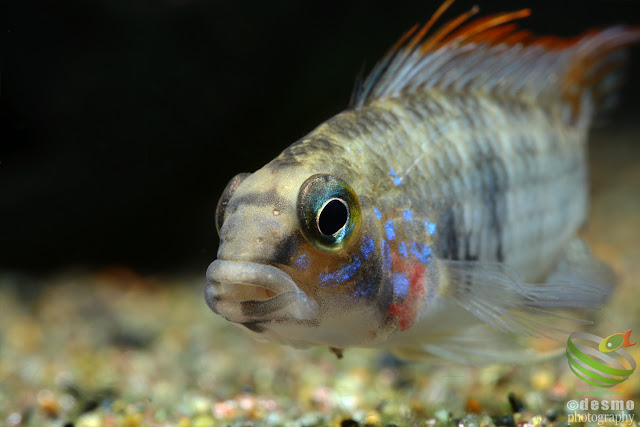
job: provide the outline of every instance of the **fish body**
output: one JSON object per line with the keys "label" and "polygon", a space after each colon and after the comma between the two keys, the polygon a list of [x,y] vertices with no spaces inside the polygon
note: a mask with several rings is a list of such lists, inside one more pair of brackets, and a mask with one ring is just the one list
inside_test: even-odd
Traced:
{"label": "fish body", "polygon": [[615,281],[609,268],[594,258],[575,234],[587,219],[588,187],[586,140],[592,118],[614,95],[625,46],[640,39],[640,31],[619,26],[590,33],[575,39],[538,38],[516,28],[511,21],[529,15],[527,10],[470,20],[475,9],[431,32],[431,28],[451,1],[446,2],[423,28],[411,30],[395,45],[364,82],[357,83],[350,108],[323,123],[255,173],[236,176],[227,187],[218,205],[217,226],[221,241],[217,259],[208,267],[205,297],[210,309],[262,338],[298,347],[325,345],[339,349],[351,347],[391,348],[408,357],[430,354],[468,363],[482,363],[521,358],[522,352],[484,350],[480,344],[509,332],[540,336],[553,329],[538,318],[565,309],[596,308],[605,302]]}

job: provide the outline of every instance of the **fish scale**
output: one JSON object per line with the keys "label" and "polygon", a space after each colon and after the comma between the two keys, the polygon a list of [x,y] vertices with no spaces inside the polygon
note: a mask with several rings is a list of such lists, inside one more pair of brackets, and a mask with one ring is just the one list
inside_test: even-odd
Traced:
{"label": "fish scale", "polygon": [[511,343],[514,334],[550,337],[567,317],[565,310],[596,309],[606,302],[616,281],[609,267],[595,258],[576,235],[587,219],[588,185],[586,150],[588,129],[594,115],[603,113],[615,97],[626,46],[640,40],[640,30],[621,26],[590,32],[572,39],[539,37],[518,29],[513,21],[530,15],[528,9],[474,19],[477,7],[434,30],[434,26],[453,0],[447,0],[422,28],[415,27],[402,37],[363,80],[356,83],[349,108],[318,126],[258,171],[236,176],[222,195],[216,212],[221,243],[217,259],[208,268],[205,298],[211,309],[256,336],[296,347],[327,344],[337,354],[349,346],[389,348],[406,357],[434,355],[466,363],[528,360],[532,353]]}

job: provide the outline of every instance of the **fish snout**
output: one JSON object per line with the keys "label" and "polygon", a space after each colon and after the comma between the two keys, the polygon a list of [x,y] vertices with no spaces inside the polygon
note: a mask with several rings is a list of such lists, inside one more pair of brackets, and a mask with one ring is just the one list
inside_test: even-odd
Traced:
{"label": "fish snout", "polygon": [[272,218],[265,218],[265,215],[258,215],[254,218],[239,212],[231,215],[225,222],[221,229],[220,238],[220,244],[218,250],[218,257],[227,260],[242,260],[266,263],[274,256],[275,249],[282,245],[288,236],[288,232]]}
{"label": "fish snout", "polygon": [[261,321],[266,321],[285,314],[292,315],[299,319],[309,320],[315,318],[318,313],[318,306],[316,301],[307,297],[305,293],[299,289],[295,283],[287,273],[273,266],[259,263],[244,261],[222,260],[218,259],[211,264],[207,270],[207,283],[204,290],[205,301],[211,310],[232,322],[239,323]]}

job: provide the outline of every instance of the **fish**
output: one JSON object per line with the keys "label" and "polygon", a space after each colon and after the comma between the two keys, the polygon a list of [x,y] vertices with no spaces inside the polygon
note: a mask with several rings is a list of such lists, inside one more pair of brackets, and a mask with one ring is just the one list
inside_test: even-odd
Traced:
{"label": "fish", "polygon": [[629,347],[634,345],[637,343],[630,343],[630,335],[633,330],[628,330],[624,333],[619,333],[611,335],[602,340],[599,345],[598,348],[600,352],[607,353],[613,352],[617,350],[622,347]]}
{"label": "fish", "polygon": [[411,28],[395,43],[365,79],[357,79],[348,108],[317,126],[256,172],[233,176],[218,201],[215,220],[220,241],[216,259],[207,268],[204,298],[209,308],[253,337],[298,348],[326,345],[340,358],[344,349],[356,347],[386,349],[404,358],[442,358],[469,365],[530,360],[547,355],[513,343],[512,337],[550,338],[564,322],[588,323],[570,313],[598,310],[609,298],[617,281],[611,268],[595,257],[577,234],[588,218],[587,136],[592,121],[613,108],[623,78],[627,47],[640,40],[640,29],[621,25],[590,31],[573,38],[534,35],[518,26],[517,21],[530,15],[530,9],[479,16],[477,6],[446,22],[441,17],[454,0],[446,0],[424,25]]}

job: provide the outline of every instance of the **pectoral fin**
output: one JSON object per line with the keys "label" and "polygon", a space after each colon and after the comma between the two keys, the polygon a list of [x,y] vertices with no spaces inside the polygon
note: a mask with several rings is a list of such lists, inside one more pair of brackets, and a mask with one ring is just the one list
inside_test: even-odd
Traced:
{"label": "pectoral fin", "polygon": [[393,349],[393,353],[402,358],[423,360],[435,357],[453,361],[461,364],[478,365],[487,365],[501,363],[521,363],[538,362],[559,356],[564,353],[564,346],[558,344],[554,349],[546,351],[539,351],[530,346],[531,342],[522,342],[523,337],[508,336],[496,329],[486,324],[478,324],[436,341],[430,341],[415,347]]}
{"label": "pectoral fin", "polygon": [[595,258],[581,240],[575,239],[569,243],[555,271],[550,275],[544,283],[536,284],[523,283],[518,273],[508,265],[500,263],[469,261],[441,261],[442,277],[444,284],[444,296],[454,299],[457,303],[486,323],[497,329],[538,337],[557,337],[557,332],[569,332],[573,329],[562,328],[560,319],[585,324],[591,323],[579,320],[562,313],[566,309],[576,310],[597,309],[607,301],[615,282],[615,277],[609,267]]}

